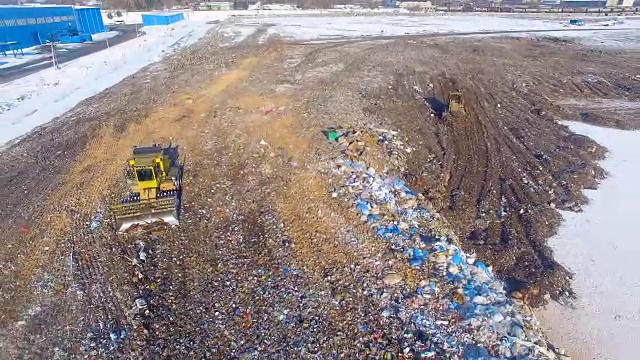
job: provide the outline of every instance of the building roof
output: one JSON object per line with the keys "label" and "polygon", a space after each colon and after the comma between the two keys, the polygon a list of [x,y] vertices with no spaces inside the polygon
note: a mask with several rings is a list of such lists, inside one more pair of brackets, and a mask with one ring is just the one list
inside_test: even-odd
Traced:
{"label": "building roof", "polygon": [[145,15],[162,16],[170,16],[174,15],[183,14],[182,12],[172,12],[158,11],[156,12],[152,12],[144,13],[141,15]]}

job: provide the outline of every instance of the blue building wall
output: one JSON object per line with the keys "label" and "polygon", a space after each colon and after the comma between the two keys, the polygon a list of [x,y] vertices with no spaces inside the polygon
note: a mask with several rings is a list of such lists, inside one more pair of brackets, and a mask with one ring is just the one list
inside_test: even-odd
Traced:
{"label": "blue building wall", "polygon": [[395,0],[383,0],[382,2],[382,6],[386,8],[395,8],[397,3],[397,1]]}
{"label": "blue building wall", "polygon": [[24,6],[0,6],[0,42],[9,42],[14,41],[18,42],[17,48],[24,48],[39,45],[46,42],[48,35],[60,30],[76,28],[76,22],[72,6],[40,6],[36,7]]}
{"label": "blue building wall", "polygon": [[561,7],[571,7],[594,8],[602,8],[606,7],[607,0],[588,0],[580,1],[572,0],[570,1],[561,1],[560,4]]}
{"label": "blue building wall", "polygon": [[89,34],[94,34],[104,32],[105,28],[100,10],[100,8],[94,7],[82,7],[80,8],[74,8],[74,13],[76,21],[77,28],[80,33]]}
{"label": "blue building wall", "polygon": [[179,21],[184,20],[184,13],[149,13],[147,14],[142,14],[142,18],[143,26],[168,25]]}

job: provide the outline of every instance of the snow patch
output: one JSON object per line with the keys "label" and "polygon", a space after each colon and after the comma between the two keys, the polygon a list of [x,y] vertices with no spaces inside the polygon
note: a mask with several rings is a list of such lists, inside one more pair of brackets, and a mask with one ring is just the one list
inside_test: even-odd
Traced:
{"label": "snow patch", "polygon": [[92,36],[92,41],[96,42],[99,41],[104,41],[119,35],[121,33],[118,31],[108,31],[106,32],[94,34]]}
{"label": "snow patch", "polygon": [[88,55],[62,65],[60,71],[52,68],[0,85],[0,145],[25,134],[37,126],[44,124],[72,109],[78,103],[110,87],[149,64],[160,60],[171,51],[192,44],[205,34],[214,25],[199,21],[183,21],[170,26],[145,29],[146,35],[93,54]]}
{"label": "snow patch", "polygon": [[231,44],[235,44],[239,43],[243,41],[254,33],[256,32],[257,28],[253,26],[244,26],[240,25],[240,26],[229,27],[221,29],[221,33],[226,36],[229,36],[233,38]]}
{"label": "snow patch", "polygon": [[[573,38],[591,45],[614,45],[632,47],[640,43],[640,38],[637,34],[640,27],[640,19],[629,18],[622,22],[617,21],[613,28],[624,30],[606,31],[594,31],[603,28],[603,23],[593,22],[579,28],[581,30],[566,31],[577,27],[569,27],[567,18],[546,17],[536,17],[488,15],[417,15],[411,16],[403,15],[381,14],[377,16],[307,16],[285,17],[280,16],[244,18],[235,26],[255,26],[272,25],[265,36],[278,35],[285,39],[318,43],[323,41],[380,36],[392,36],[430,34],[447,34],[480,32],[531,31],[531,33],[511,34],[515,36],[547,36]],[[298,11],[300,15],[306,15],[311,13]],[[539,33],[534,31],[548,31]],[[502,36],[509,34],[495,34]]]}
{"label": "snow patch", "polygon": [[557,235],[548,242],[554,251],[554,258],[575,273],[573,284],[579,299],[575,310],[554,304],[541,311],[539,315],[541,321],[550,327],[549,334],[556,343],[575,347],[573,355],[577,358],[615,359],[619,360],[636,359],[638,352],[637,339],[640,339],[640,278],[636,268],[640,254],[640,243],[637,238],[638,208],[640,204],[640,187],[636,184],[640,174],[640,132],[618,130],[577,123],[567,123],[572,131],[588,136],[609,149],[609,155],[600,165],[611,175],[601,183],[598,190],[584,191],[591,201],[582,213],[563,212],[564,222]]}
{"label": "snow patch", "polygon": [[32,47],[28,49],[24,49],[22,53],[18,53],[15,57],[9,52],[7,52],[7,57],[0,57],[0,69],[5,68],[21,65],[30,61],[40,59],[46,56],[45,54],[41,54],[34,51]]}

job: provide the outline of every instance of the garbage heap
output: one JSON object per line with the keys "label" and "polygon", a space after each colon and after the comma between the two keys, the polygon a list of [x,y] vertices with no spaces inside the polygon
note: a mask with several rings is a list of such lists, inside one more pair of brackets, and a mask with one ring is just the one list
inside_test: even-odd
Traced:
{"label": "garbage heap", "polygon": [[[130,308],[126,312],[126,321],[122,321],[112,318],[106,323],[101,321],[96,325],[90,328],[85,338],[80,340],[80,349],[85,358],[93,359],[99,357],[108,355],[112,357],[114,353],[130,346],[137,358],[144,358],[151,328],[153,314],[150,310],[147,296],[152,293],[156,286],[149,277],[149,266],[148,261],[150,250],[149,245],[143,241],[138,241],[131,247],[136,248],[136,255],[132,258],[125,257],[129,260],[133,270],[131,278],[132,282],[138,289]],[[94,232],[101,224],[102,218],[100,214],[99,222],[95,216],[90,225],[90,231]],[[162,224],[153,224],[145,225],[145,229],[150,229],[154,226],[162,226]],[[155,236],[151,236],[151,241],[157,244],[159,239]],[[131,335],[127,330],[131,331]]]}
{"label": "garbage heap", "polygon": [[[394,176],[388,168],[378,172],[366,163],[367,159],[380,159],[380,153],[385,158],[391,157],[397,164],[403,155],[412,150],[396,138],[398,133],[377,129],[358,130],[328,129],[325,134],[329,140],[338,144],[341,154],[335,161],[337,172],[344,180],[343,187],[334,190],[332,196],[349,201],[378,238],[388,243],[390,249],[401,254],[410,272],[398,271],[387,273],[383,280],[386,294],[381,297],[381,316],[389,323],[402,323],[402,344],[405,357],[465,359],[518,358],[554,359],[558,357],[548,347],[539,325],[525,304],[507,296],[503,283],[492,274],[491,267],[460,249],[450,236],[443,235],[442,218],[431,209],[422,196],[412,191],[403,180]],[[407,279],[406,273],[413,274],[414,279]]]}

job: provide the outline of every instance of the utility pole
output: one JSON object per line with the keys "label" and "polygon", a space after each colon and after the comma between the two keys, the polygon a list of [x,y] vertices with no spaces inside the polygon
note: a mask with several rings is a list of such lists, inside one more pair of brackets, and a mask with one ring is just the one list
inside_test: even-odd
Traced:
{"label": "utility pole", "polygon": [[52,61],[54,69],[59,69],[59,67],[57,63],[55,52],[55,45],[53,41],[51,42],[50,43],[51,47]]}

